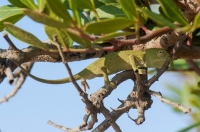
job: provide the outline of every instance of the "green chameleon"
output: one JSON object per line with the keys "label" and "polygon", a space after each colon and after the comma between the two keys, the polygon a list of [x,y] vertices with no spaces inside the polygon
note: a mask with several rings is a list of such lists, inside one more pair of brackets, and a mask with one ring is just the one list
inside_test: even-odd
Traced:
{"label": "green chameleon", "polygon": [[[136,50],[130,50],[115,52],[107,55],[99,59],[92,63],[80,72],[76,74],[73,76],[75,80],[82,80],[82,82],[86,82],[85,80],[88,79],[92,79],[96,77],[100,77],[104,76],[104,78],[105,82],[109,82],[108,77],[108,75],[116,73],[123,70],[130,70],[132,69],[140,74],[146,74],[146,72],[145,68],[149,67],[152,68],[160,68],[164,63],[168,56],[168,52],[162,49],[152,48],[150,49],[146,49],[146,51]],[[33,75],[28,72],[18,64],[17,63],[13,61],[13,62],[21,68],[24,73],[28,75],[32,78],[40,82],[51,84],[59,84],[71,82],[71,81],[70,77],[57,80],[50,80],[39,78]],[[85,92],[85,88],[87,85],[88,89],[89,87],[87,83],[85,83],[84,90]]]}

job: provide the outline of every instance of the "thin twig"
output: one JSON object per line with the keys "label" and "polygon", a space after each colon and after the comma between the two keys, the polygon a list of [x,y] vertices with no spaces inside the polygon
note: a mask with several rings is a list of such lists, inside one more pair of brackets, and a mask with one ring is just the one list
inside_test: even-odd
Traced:
{"label": "thin twig", "polygon": [[113,120],[111,115],[110,114],[109,110],[108,109],[103,106],[105,105],[102,105],[101,110],[101,112],[104,116],[108,122],[113,128],[116,132],[122,132],[120,128],[115,121],[116,120]]}
{"label": "thin twig", "polygon": [[73,75],[69,66],[67,62],[66,61],[65,57],[62,51],[59,43],[56,36],[54,34],[53,38],[56,45],[58,49],[60,55],[62,59],[62,61],[66,68],[69,74],[71,81],[76,88],[80,95],[81,93],[82,95],[83,91],[77,83],[73,76]]}
{"label": "thin twig", "polygon": [[48,123],[48,124],[60,129],[64,131],[67,131],[69,129],[65,127],[60,125],[56,124],[53,122],[49,120]]}
{"label": "thin twig", "polygon": [[[81,97],[82,95],[82,100],[86,105],[86,110],[89,111],[90,114],[90,111],[97,111],[96,108],[88,98],[86,93],[84,92],[83,91],[77,83],[73,76],[70,68],[64,56],[59,43],[56,36],[54,34],[53,38],[56,45],[58,49],[60,55],[62,59],[63,64],[65,65],[70,77],[71,81],[79,93]],[[91,120],[90,125],[95,125],[93,124],[97,121],[94,119],[97,119],[93,117],[92,122]],[[79,130],[80,130],[80,127],[76,127],[78,128],[70,129],[69,129],[70,131]],[[85,126],[87,127],[83,127],[83,129],[87,129],[87,128],[89,129],[93,126]]]}
{"label": "thin twig", "polygon": [[133,121],[135,122],[135,118],[134,120],[129,114],[129,112],[127,112],[127,116]]}
{"label": "thin twig", "polygon": [[14,79],[14,78],[11,68],[9,66],[5,68],[4,72],[6,75],[8,79],[8,83],[11,84],[13,83]]}
{"label": "thin twig", "polygon": [[164,34],[168,33],[172,31],[171,29],[167,27],[162,27],[164,28],[161,28],[152,32],[151,33],[146,35],[142,37],[140,37],[140,42],[136,39],[122,40],[124,39],[113,39],[109,41],[110,43],[115,44],[115,47],[119,48],[119,47],[131,45],[135,45],[148,42],[149,41],[156,37],[158,37]]}
{"label": "thin twig", "polygon": [[196,63],[192,60],[186,60],[186,61],[190,68],[194,70],[199,76],[200,74],[200,69]]}
{"label": "thin twig", "polygon": [[[11,84],[15,84],[15,86],[11,92],[3,98],[1,99],[0,100],[0,104],[7,101],[17,93],[25,81],[27,76],[27,75],[23,73],[21,69],[19,68],[18,70],[13,73],[14,78],[15,78],[13,83]],[[28,62],[21,65],[28,71],[30,71],[31,67],[32,69],[33,63],[34,62]]]}
{"label": "thin twig", "polygon": [[3,33],[3,36],[5,40],[6,40],[9,45],[9,49],[12,50],[19,50],[14,44],[9,37],[7,33]]}
{"label": "thin twig", "polygon": [[153,32],[150,30],[145,26],[141,24],[141,27],[146,34],[149,34]]}
{"label": "thin twig", "polygon": [[159,92],[157,92],[149,90],[145,92],[147,92],[147,93],[154,96],[158,98],[163,102],[168,104],[174,107],[178,108],[186,114],[189,113],[191,113],[191,108],[186,108],[181,105],[181,104],[174,102],[171,101],[162,97],[162,94]]}
{"label": "thin twig", "polygon": [[17,83],[15,87],[9,94],[4,97],[5,98],[0,99],[0,104],[4,102],[6,102],[12,97],[16,94],[21,87],[25,80],[25,75],[21,73],[20,76],[20,78]]}
{"label": "thin twig", "polygon": [[[80,127],[79,126],[80,129],[78,130],[83,131],[92,129],[94,125],[97,121],[97,114],[91,114],[91,118],[87,125],[88,126],[82,127],[84,128]],[[75,129],[71,129],[72,131]]]}

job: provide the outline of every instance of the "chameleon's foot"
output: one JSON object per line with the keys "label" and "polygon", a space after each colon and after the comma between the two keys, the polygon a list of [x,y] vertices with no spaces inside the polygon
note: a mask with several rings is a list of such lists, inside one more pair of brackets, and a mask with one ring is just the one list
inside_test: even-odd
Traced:
{"label": "chameleon's foot", "polygon": [[145,69],[138,69],[138,73],[141,74],[147,74],[147,70]]}
{"label": "chameleon's foot", "polygon": [[116,86],[113,82],[109,81],[105,81],[105,85],[106,85],[113,88],[113,89],[117,87]]}
{"label": "chameleon's foot", "polygon": [[108,85],[109,87],[116,88],[115,84],[109,80],[107,72],[107,68],[105,67],[101,67],[102,73],[104,77],[104,81],[105,85]]}
{"label": "chameleon's foot", "polygon": [[86,86],[89,90],[90,88],[85,78],[84,80],[82,77],[81,82],[82,88],[85,93],[86,93]]}

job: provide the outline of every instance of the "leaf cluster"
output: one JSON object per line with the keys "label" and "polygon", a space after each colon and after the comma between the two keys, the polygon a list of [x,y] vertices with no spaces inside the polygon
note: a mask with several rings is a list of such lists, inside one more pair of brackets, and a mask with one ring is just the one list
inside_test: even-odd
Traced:
{"label": "leaf cluster", "polygon": [[[47,48],[37,37],[30,33],[20,28],[15,26],[14,24],[25,16],[29,17],[33,20],[40,23],[44,24],[44,28],[46,33],[50,40],[52,40],[52,36],[56,35],[62,47],[63,51],[67,51],[73,44],[75,42],[86,47],[87,48],[91,48],[93,44],[97,43],[99,44],[112,39],[134,34],[134,32],[128,32],[123,29],[134,29],[134,30],[138,38],[137,32],[139,31],[141,25],[148,26],[149,25],[155,29],[163,26],[167,26],[174,30],[185,32],[190,31],[194,31],[198,26],[199,20],[200,22],[199,13],[195,18],[194,23],[191,27],[183,16],[178,8],[172,0],[164,1],[166,0],[159,0],[160,6],[160,14],[156,14],[150,10],[149,5],[140,0],[135,1],[133,0],[128,1],[120,0],[56,0],[58,1],[50,0],[21,0],[17,1],[13,0],[8,1],[13,5],[7,5],[0,7],[0,31],[5,30],[12,35],[18,39],[25,42],[30,45],[46,50],[50,51],[52,50]],[[175,25],[174,22],[180,23],[179,25]],[[25,36],[23,38],[20,36]]]}

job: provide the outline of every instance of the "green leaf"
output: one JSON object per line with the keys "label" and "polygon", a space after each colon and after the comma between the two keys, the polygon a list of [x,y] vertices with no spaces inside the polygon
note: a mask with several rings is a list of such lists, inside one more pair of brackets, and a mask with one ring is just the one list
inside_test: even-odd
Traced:
{"label": "green leaf", "polygon": [[98,8],[104,5],[106,5],[98,0],[94,0],[95,7]]}
{"label": "green leaf", "polygon": [[[160,5],[158,9],[160,13],[163,17],[169,18],[165,15],[165,14],[162,8],[161,7]],[[170,19],[167,20],[171,21],[173,23],[175,22]]]}
{"label": "green leaf", "polygon": [[158,0],[158,1],[161,5],[161,7],[166,16],[173,21],[179,22],[180,24],[184,26],[188,26],[189,24],[185,18],[183,16],[179,10],[179,9],[175,4],[173,1],[174,0]]}
{"label": "green leaf", "polygon": [[200,94],[200,89],[193,89],[192,88],[191,93],[199,96]]}
{"label": "green leaf", "polygon": [[[71,10],[69,3],[69,0],[64,0],[63,4],[65,4],[66,8],[69,10]],[[81,8],[77,7],[78,12],[82,12],[85,11]]]}
{"label": "green leaf", "polygon": [[24,15],[23,14],[19,14],[17,15],[11,16],[3,19],[1,20],[0,21],[0,33],[5,27],[4,22],[9,22],[13,24],[20,20]]}
{"label": "green leaf", "polygon": [[81,19],[81,23],[84,25],[88,23],[89,21],[87,17],[81,12],[79,12],[79,15]]}
{"label": "green leaf", "polygon": [[85,9],[95,10],[95,8],[92,3],[91,0],[72,0],[77,2],[75,2],[77,6],[78,7]]}
{"label": "green leaf", "polygon": [[[115,7],[117,6],[111,5],[104,5],[100,7],[96,9],[96,10],[98,14],[100,19],[112,18],[119,17],[126,17],[125,13],[119,8]],[[95,20],[96,18],[95,14],[93,13],[95,12],[91,12],[90,16],[92,20]]]}
{"label": "green leaf", "polygon": [[23,31],[25,30],[18,28],[20,27],[17,27],[10,23],[6,22],[4,23],[7,28],[6,30],[12,35],[18,39],[22,41],[31,45],[32,46],[40,48],[46,50],[48,50],[48,46],[47,48],[46,44],[42,43],[39,39],[30,33],[26,31]]}
{"label": "green leaf", "polygon": [[104,3],[105,4],[113,3],[117,3],[117,0],[99,0],[99,1]]}
{"label": "green leaf", "polygon": [[43,12],[44,9],[46,4],[46,0],[37,0],[39,12]]}
{"label": "green leaf", "polygon": [[199,13],[195,16],[194,21],[194,23],[192,29],[193,32],[196,28],[197,30],[197,28],[200,24],[200,13]]}
{"label": "green leaf", "polygon": [[118,32],[114,33],[106,34],[106,35],[95,40],[94,42],[104,41],[112,39],[116,37],[123,36],[132,35],[136,33],[133,32]]}
{"label": "green leaf", "polygon": [[61,21],[62,22],[60,18],[58,18],[60,17],[56,15],[51,9],[48,4],[46,4],[46,8],[44,9],[44,13],[47,14],[47,15],[55,20]]}
{"label": "green leaf", "polygon": [[[140,21],[144,26],[148,20],[148,16],[144,13],[143,12],[139,12]],[[148,8],[146,7],[142,7],[143,9],[148,10]]]}
{"label": "green leaf", "polygon": [[195,107],[200,108],[199,97],[198,98],[199,94],[194,94],[197,96],[194,96],[194,95],[189,98],[190,100],[190,104],[194,106]]}
{"label": "green leaf", "polygon": [[70,32],[67,32],[71,39],[76,42],[86,47],[91,47],[91,43],[88,39],[79,37],[80,36],[77,36],[74,34]]}
{"label": "green leaf", "polygon": [[78,8],[76,0],[69,0],[70,9],[72,10],[73,16],[73,20],[76,21],[77,25],[80,27],[82,27],[80,18],[79,13],[77,9]]}
{"label": "green leaf", "polygon": [[47,0],[47,2],[49,6],[54,13],[60,17],[64,19],[64,21],[68,21],[68,23],[72,21],[72,19],[68,12],[66,7],[65,4],[64,4],[59,0]]}
{"label": "green leaf", "polygon": [[[173,95],[172,96],[171,98],[170,96],[170,101],[172,98],[172,97],[175,98],[176,98],[177,99],[174,99],[172,100],[176,102],[180,102],[180,92],[180,91],[181,90],[177,89],[177,87],[169,83],[166,83],[165,85],[170,92],[172,92]],[[178,99],[175,97],[178,97],[179,99]]]}
{"label": "green leaf", "polygon": [[124,18],[115,18],[113,19],[108,19],[93,23],[90,23],[86,24],[86,26],[84,28],[85,31],[90,33],[99,34],[106,33],[104,34],[114,32],[125,28],[130,26],[133,25],[134,22],[131,20]]}
{"label": "green leaf", "polygon": [[7,5],[5,6],[1,6],[0,9],[0,19],[4,19],[9,17],[12,16],[20,14],[23,14],[23,8],[21,8],[15,7],[11,5]]}
{"label": "green leaf", "polygon": [[[102,5],[106,5],[98,0],[93,0],[94,2],[95,8],[101,7]],[[90,11],[87,9],[89,8],[89,9],[92,8],[90,7],[91,8],[87,7],[85,7],[86,9],[81,8],[82,6],[86,6],[87,5],[82,5],[79,7],[77,7],[78,12],[85,12]],[[69,3],[69,0],[64,0],[64,3],[68,10],[69,8],[71,10]],[[92,11],[94,9],[93,7]],[[83,2],[85,2],[84,0]],[[79,2],[79,1],[78,0],[78,2]],[[92,6],[93,6],[93,5],[92,4]]]}
{"label": "green leaf", "polygon": [[188,69],[189,68],[188,65],[184,59],[177,59],[179,60],[174,60],[171,64],[169,69],[173,69],[171,70],[176,69],[182,70],[180,69]]}
{"label": "green leaf", "polygon": [[142,10],[146,15],[148,15],[149,18],[154,21],[161,26],[167,26],[172,29],[175,29],[179,28],[179,27],[175,25],[167,19],[161,15],[155,13],[145,9],[138,8],[138,10]]}
{"label": "green leaf", "polygon": [[60,43],[64,50],[70,47],[71,45],[71,43],[70,38],[65,29],[58,29],[53,27],[47,26],[45,26],[45,31],[48,36],[50,39],[51,40],[53,41],[53,35],[56,35],[59,43]]}
{"label": "green leaf", "polygon": [[32,19],[37,22],[42,23],[46,25],[58,28],[67,28],[71,26],[70,24],[72,23],[68,23],[64,22],[66,23],[61,22],[49,17],[50,16],[48,16],[44,14],[29,10],[25,9],[24,12],[24,13],[30,17]]}
{"label": "green leaf", "polygon": [[123,10],[128,17],[134,20],[136,20],[138,18],[138,14],[136,9],[136,5],[134,0],[118,0],[118,1],[120,4]]}
{"label": "green leaf", "polygon": [[8,0],[11,4],[17,7],[24,8],[27,6],[25,5],[19,0]]}
{"label": "green leaf", "polygon": [[20,0],[22,3],[28,7],[33,10],[38,10],[37,6],[35,5],[34,0]]}
{"label": "green leaf", "polygon": [[178,131],[179,132],[187,132],[192,129],[198,126],[200,126],[200,122],[196,122],[198,123],[195,123],[185,128]]}

